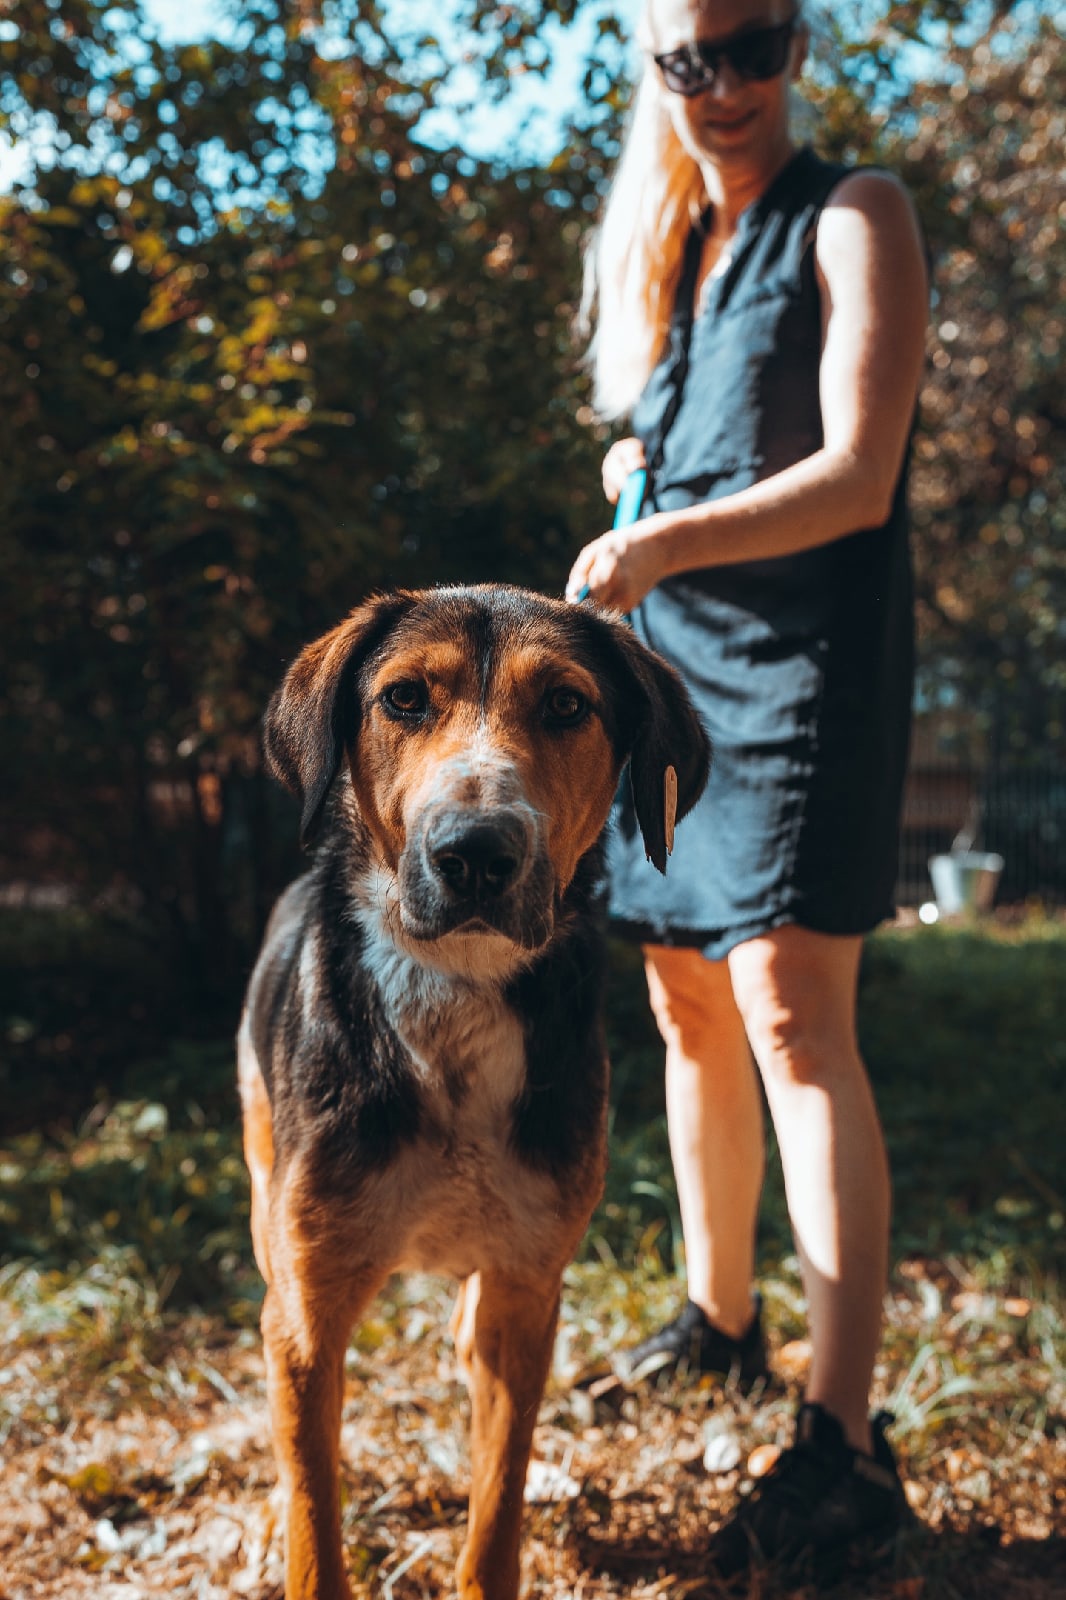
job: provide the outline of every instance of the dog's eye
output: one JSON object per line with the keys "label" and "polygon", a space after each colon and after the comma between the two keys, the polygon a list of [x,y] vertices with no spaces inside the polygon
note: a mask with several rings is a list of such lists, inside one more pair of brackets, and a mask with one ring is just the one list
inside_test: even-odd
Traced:
{"label": "dog's eye", "polygon": [[417,681],[403,681],[387,687],[380,698],[386,710],[402,717],[408,718],[420,716],[427,710],[428,700],[425,685]]}
{"label": "dog's eye", "polygon": [[560,687],[551,691],[546,698],[545,709],[547,720],[558,726],[572,726],[582,720],[588,709],[588,702],[585,696],[576,690],[566,687]]}

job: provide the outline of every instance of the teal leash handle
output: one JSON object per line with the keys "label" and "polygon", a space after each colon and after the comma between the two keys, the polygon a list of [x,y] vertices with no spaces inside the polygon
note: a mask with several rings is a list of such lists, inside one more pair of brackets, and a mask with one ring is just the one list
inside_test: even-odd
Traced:
{"label": "teal leash handle", "polygon": [[[617,529],[627,526],[639,519],[643,503],[647,481],[647,471],[642,467],[630,473],[626,479],[616,505],[612,528]],[[579,603],[589,598],[591,586],[585,583],[574,598]]]}
{"label": "teal leash handle", "polygon": [[617,529],[627,526],[639,519],[645,493],[647,480],[647,472],[645,468],[638,468],[628,475],[618,499],[612,526]]}

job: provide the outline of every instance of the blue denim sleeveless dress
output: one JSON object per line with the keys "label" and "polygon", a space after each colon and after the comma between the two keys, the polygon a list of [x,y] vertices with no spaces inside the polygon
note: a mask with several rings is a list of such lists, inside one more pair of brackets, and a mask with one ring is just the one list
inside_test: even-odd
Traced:
{"label": "blue denim sleeveless dress", "polygon": [[[747,939],[789,922],[829,934],[860,934],[892,914],[898,851],[898,820],[908,741],[913,672],[913,613],[904,469],[887,522],[793,555],[687,572],[658,584],[633,614],[634,631],[681,672],[712,740],[712,770],[705,796],[679,826],[665,879],[646,859],[627,781],[622,784],[608,836],[609,912],[618,932],[644,942],[695,947],[714,960]],[[705,305],[694,317],[693,296],[700,251],[699,229],[690,241],[667,344],[634,412],[634,431],[644,442],[650,474],[643,512],[675,509],[733,494],[809,456],[823,445],[818,383],[822,336],[821,309],[813,242],[821,209],[846,170],[802,149],[795,154],[764,195],[741,215],[728,267],[710,283]]]}

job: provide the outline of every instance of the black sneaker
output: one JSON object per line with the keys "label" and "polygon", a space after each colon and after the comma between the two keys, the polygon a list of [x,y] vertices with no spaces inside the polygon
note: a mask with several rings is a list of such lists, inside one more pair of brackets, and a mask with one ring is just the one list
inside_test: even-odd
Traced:
{"label": "black sneaker", "polygon": [[797,1414],[796,1439],[712,1540],[708,1552],[712,1572],[720,1578],[730,1578],[761,1564],[819,1577],[836,1576],[850,1560],[868,1563],[886,1556],[909,1513],[891,1450],[883,1434],[891,1415],[882,1411],[872,1421],[874,1452],[869,1456],[850,1447],[839,1422],[818,1404],[805,1403]]}
{"label": "black sneaker", "polygon": [[753,1321],[741,1338],[733,1338],[715,1327],[698,1305],[688,1300],[679,1315],[645,1340],[628,1350],[619,1352],[614,1361],[616,1370],[627,1383],[655,1382],[665,1377],[698,1378],[709,1374],[723,1382],[732,1378],[744,1393],[769,1376],[761,1322],[761,1296],[755,1294]]}

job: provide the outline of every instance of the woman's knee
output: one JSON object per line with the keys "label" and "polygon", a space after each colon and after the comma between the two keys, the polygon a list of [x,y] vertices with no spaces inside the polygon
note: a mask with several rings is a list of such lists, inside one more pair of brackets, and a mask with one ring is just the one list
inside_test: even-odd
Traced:
{"label": "woman's knee", "polygon": [[727,973],[722,965],[709,962],[696,950],[646,946],[644,953],[650,1003],[660,1034],[668,1048],[673,1048],[691,1059],[700,1059],[724,1033],[739,1032],[742,1026],[734,1003]]}
{"label": "woman's knee", "polygon": [[732,953],[731,972],[734,994],[755,1058],[764,1077],[806,1084],[829,1084],[839,1075],[861,1067],[856,1036],[852,953],[842,941],[828,949],[822,937],[788,929]]}
{"label": "woman's knee", "polygon": [[807,1084],[822,1083],[836,1070],[840,1054],[839,1041],[810,1014],[805,1006],[795,1008],[772,993],[746,996],[742,1012],[752,1051],[764,1078]]}

